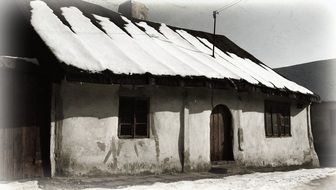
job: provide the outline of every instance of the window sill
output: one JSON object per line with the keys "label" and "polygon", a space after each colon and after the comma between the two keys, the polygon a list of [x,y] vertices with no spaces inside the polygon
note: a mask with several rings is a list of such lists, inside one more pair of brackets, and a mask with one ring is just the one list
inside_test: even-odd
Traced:
{"label": "window sill", "polygon": [[150,139],[150,137],[146,136],[142,137],[117,137],[120,139],[130,140],[137,139]]}
{"label": "window sill", "polygon": [[284,136],[266,136],[266,138],[288,138],[293,137],[291,135],[288,135]]}

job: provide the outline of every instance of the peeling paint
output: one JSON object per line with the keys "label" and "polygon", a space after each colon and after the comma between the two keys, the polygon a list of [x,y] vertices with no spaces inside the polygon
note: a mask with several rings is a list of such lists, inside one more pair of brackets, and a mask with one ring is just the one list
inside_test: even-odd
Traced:
{"label": "peeling paint", "polygon": [[115,146],[116,142],[115,137],[112,137],[111,144],[110,143],[110,148],[104,159],[104,163],[108,163],[107,162],[111,156],[112,154],[113,160],[113,164],[117,164],[117,155],[116,144]]}
{"label": "peeling paint", "polygon": [[[160,157],[160,149],[159,140],[155,126],[154,122],[152,120],[151,124],[152,123],[151,129],[154,139],[155,143],[156,157],[157,162],[159,165]],[[153,120],[153,117],[150,118]]]}
{"label": "peeling paint", "polygon": [[169,158],[165,158],[164,160],[164,164],[168,164],[169,162]]}
{"label": "peeling paint", "polygon": [[138,141],[138,145],[142,147],[144,146],[144,142],[142,141]]}
{"label": "peeling paint", "polygon": [[118,147],[117,152],[117,156],[119,156],[122,148],[123,142],[119,141],[118,142]]}
{"label": "peeling paint", "polygon": [[105,143],[100,142],[96,142],[99,149],[104,152],[106,147]]}
{"label": "peeling paint", "polygon": [[150,164],[138,162],[135,163],[125,164],[122,166],[122,173],[127,174],[150,174],[157,173],[157,168],[155,164]]}
{"label": "peeling paint", "polygon": [[139,157],[139,155],[136,143],[134,145],[134,150],[136,154],[137,157]]}
{"label": "peeling paint", "polygon": [[117,168],[117,155],[116,142],[116,138],[114,137],[112,137],[111,145],[111,149],[113,157],[113,163],[112,165],[113,169]]}
{"label": "peeling paint", "polygon": [[103,162],[106,163],[110,157],[112,153],[112,150],[109,150],[105,157]]}

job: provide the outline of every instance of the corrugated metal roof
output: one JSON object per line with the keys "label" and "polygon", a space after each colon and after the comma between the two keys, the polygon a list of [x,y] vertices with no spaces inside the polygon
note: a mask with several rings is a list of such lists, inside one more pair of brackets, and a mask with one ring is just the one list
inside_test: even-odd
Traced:
{"label": "corrugated metal roof", "polygon": [[[216,46],[215,58],[211,56],[212,50],[211,35],[203,32],[193,31],[172,27],[162,24],[129,19],[106,9],[96,9],[77,3],[71,3],[61,0],[56,3],[40,1],[31,1],[31,24],[43,40],[59,60],[64,63],[91,72],[100,72],[108,70],[116,74],[142,74],[149,73],[153,75],[176,76],[198,76],[213,79],[226,79],[243,80],[251,84],[265,86],[270,88],[288,90],[305,94],[313,94],[311,91],[281,76],[223,36],[219,36]],[[74,0],[69,2],[79,2]]]}

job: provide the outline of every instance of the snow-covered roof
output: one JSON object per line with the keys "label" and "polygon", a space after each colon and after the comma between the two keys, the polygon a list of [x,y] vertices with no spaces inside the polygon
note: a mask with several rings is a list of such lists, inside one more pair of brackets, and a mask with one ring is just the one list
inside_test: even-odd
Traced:
{"label": "snow-covered roof", "polygon": [[31,10],[31,23],[35,30],[60,62],[94,73],[108,70],[116,74],[143,74],[148,73],[159,76],[180,76],[205,77],[211,79],[225,79],[245,81],[254,85],[265,86],[269,88],[287,90],[312,95],[311,91],[281,76],[223,36],[216,36],[216,46],[215,57],[211,57],[212,51],[211,34],[172,27],[166,25],[138,20],[131,20],[107,9],[85,6],[78,0],[72,0],[44,1],[36,0],[30,2]]}

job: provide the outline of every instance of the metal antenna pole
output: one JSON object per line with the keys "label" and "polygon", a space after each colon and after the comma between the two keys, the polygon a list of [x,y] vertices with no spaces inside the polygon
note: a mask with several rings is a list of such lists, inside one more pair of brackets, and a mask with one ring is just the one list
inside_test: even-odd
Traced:
{"label": "metal antenna pole", "polygon": [[213,12],[214,23],[213,38],[213,42],[212,57],[215,57],[215,42],[216,38],[215,40],[216,36],[216,20],[217,14],[218,14],[223,11],[232,7],[236,5],[242,1],[244,0],[237,0],[237,1],[233,3],[234,2],[232,2],[225,6],[221,8],[214,11]]}
{"label": "metal antenna pole", "polygon": [[215,45],[216,31],[216,15],[220,12],[214,11],[213,12],[214,23],[213,38],[213,50],[212,48],[213,52],[212,50],[212,56],[215,57]]}

